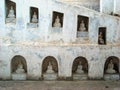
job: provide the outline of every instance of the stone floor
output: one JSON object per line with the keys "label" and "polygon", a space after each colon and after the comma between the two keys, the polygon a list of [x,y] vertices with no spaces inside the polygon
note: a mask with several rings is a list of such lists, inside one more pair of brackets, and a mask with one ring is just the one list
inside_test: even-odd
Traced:
{"label": "stone floor", "polygon": [[120,90],[120,81],[0,81],[0,90]]}

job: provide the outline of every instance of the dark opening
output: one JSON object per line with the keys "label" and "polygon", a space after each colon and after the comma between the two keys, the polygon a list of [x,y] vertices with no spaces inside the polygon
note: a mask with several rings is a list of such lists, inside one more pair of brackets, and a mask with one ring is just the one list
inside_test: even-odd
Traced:
{"label": "dark opening", "polygon": [[119,73],[119,59],[116,57],[112,56],[108,58],[105,63],[104,70],[104,72],[105,74],[108,67],[109,62],[110,64],[110,61],[111,59],[114,66],[114,68],[113,69],[117,72],[115,73]]}
{"label": "dark opening", "polygon": [[[39,19],[39,13],[38,8],[34,7],[30,7],[30,22],[32,22],[32,18],[34,14],[34,11],[36,13],[38,21]],[[38,23],[38,22],[37,21],[37,23]]]}
{"label": "dark opening", "polygon": [[13,7],[15,16],[16,16],[16,3],[9,0],[5,0],[5,7],[6,15],[6,19],[8,17],[9,11],[11,9],[11,5]]}
{"label": "dark opening", "polygon": [[81,63],[82,67],[83,65],[82,70],[85,72],[83,73],[88,73],[88,64],[87,60],[83,57],[77,57],[74,61],[72,67],[72,73],[75,73],[78,67],[80,61]]}
{"label": "dark opening", "polygon": [[60,20],[61,27],[63,27],[63,23],[64,15],[63,13],[53,11],[52,22],[52,27],[54,27],[55,20],[57,17],[58,16]]}
{"label": "dark opening", "polygon": [[101,27],[99,28],[98,37],[98,44],[103,45],[107,44],[106,43],[106,27]]}
{"label": "dark opening", "polygon": [[[88,32],[89,24],[89,18],[85,16],[78,15],[77,27],[77,31],[81,31],[80,29],[81,25],[85,24],[84,25],[85,30],[82,31],[86,31]],[[82,24],[82,22],[83,22],[83,23]]]}

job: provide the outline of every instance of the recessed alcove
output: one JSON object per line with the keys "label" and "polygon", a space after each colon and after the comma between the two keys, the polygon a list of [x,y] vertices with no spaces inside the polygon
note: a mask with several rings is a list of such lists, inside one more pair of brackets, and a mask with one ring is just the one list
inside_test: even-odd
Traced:
{"label": "recessed alcove", "polygon": [[6,18],[6,23],[16,23],[16,3],[11,1],[12,0],[5,0],[5,4]]}
{"label": "recessed alcove", "polygon": [[106,45],[106,27],[99,27],[98,36],[98,44],[101,45]]}
{"label": "recessed alcove", "polygon": [[74,61],[72,67],[72,72],[73,80],[87,80],[88,78],[88,63],[86,59],[87,58],[81,57],[77,57]]}
{"label": "recessed alcove", "polygon": [[39,9],[36,7],[30,7],[30,24],[29,22],[27,26],[29,27],[27,28],[36,28],[40,25],[38,25],[39,21]]}
{"label": "recessed alcove", "polygon": [[119,58],[118,58],[114,56],[111,56],[108,58],[107,59],[104,66],[104,79],[107,80],[119,80],[120,79],[119,72],[120,72],[119,69]]}
{"label": "recessed alcove", "polygon": [[14,56],[11,61],[11,69],[12,79],[15,80],[26,80],[27,78],[27,64],[25,58],[19,55],[15,56]]}
{"label": "recessed alcove", "polygon": [[45,80],[57,80],[58,76],[58,65],[57,60],[53,57],[51,56],[46,57],[43,61],[42,66],[42,78]]}
{"label": "recessed alcove", "polygon": [[53,11],[52,16],[52,29],[54,29],[50,32],[55,33],[61,33],[62,32],[63,24],[64,19],[63,21],[64,18],[64,14],[60,12]]}
{"label": "recessed alcove", "polygon": [[81,37],[85,38],[83,37],[88,37],[89,23],[89,17],[78,15],[77,18],[77,38]]}

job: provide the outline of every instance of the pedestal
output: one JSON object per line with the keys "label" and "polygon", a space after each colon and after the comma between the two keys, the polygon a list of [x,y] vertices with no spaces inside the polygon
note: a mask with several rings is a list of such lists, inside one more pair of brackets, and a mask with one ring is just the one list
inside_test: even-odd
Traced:
{"label": "pedestal", "polygon": [[120,75],[118,74],[105,74],[104,76],[104,80],[109,81],[110,80],[114,80],[112,81],[116,80],[120,80]]}
{"label": "pedestal", "polygon": [[26,73],[21,74],[17,74],[16,73],[12,74],[12,80],[26,80],[27,77]]}
{"label": "pedestal", "polygon": [[77,33],[77,37],[88,37],[88,32],[86,31],[78,31]]}
{"label": "pedestal", "polygon": [[73,74],[73,80],[87,80],[88,79],[88,75],[86,74]]}
{"label": "pedestal", "polygon": [[38,23],[28,23],[27,26],[27,28],[38,28],[39,24],[38,26]]}
{"label": "pedestal", "polygon": [[57,80],[57,74],[53,73],[47,73],[43,75],[44,80],[50,80],[48,81]]}
{"label": "pedestal", "polygon": [[14,18],[6,18],[6,23],[16,23],[16,19]]}

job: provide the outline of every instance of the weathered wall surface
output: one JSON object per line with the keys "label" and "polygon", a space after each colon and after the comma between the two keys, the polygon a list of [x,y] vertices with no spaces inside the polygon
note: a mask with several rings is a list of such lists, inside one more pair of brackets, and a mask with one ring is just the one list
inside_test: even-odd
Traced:
{"label": "weathered wall surface", "polygon": [[109,46],[98,46],[100,47],[93,45],[71,45],[73,46],[67,45],[69,46],[64,45],[60,46],[50,45],[45,46],[47,45],[39,46],[41,45],[5,45],[7,46],[2,46],[0,53],[0,64],[1,68],[0,69],[1,73],[0,74],[0,78],[5,79],[11,79],[11,62],[12,58],[16,55],[20,55],[24,57],[26,59],[27,65],[28,75],[28,79],[37,79],[41,78],[42,73],[42,63],[46,56],[52,56],[57,60],[58,64],[58,73],[59,77],[72,77],[72,66],[74,59],[81,56],[86,58],[88,62],[89,70],[88,68],[88,73],[89,77],[95,79],[99,79],[103,78],[104,71],[104,67],[105,61],[106,61],[108,57],[112,56],[116,56],[116,57],[120,58],[120,53],[119,49],[120,47],[115,47],[111,45]]}
{"label": "weathered wall surface", "polygon": [[[10,23],[5,24],[5,17],[4,0],[1,0],[0,11],[0,65],[0,78],[5,79],[10,79],[11,77],[11,59],[16,55],[20,55],[26,58],[28,69],[28,75],[29,79],[37,79],[41,77],[41,70],[42,62],[46,56],[51,56],[55,57],[58,62],[59,72],[59,76],[64,77],[71,77],[71,72],[72,64],[73,62],[76,57],[81,56],[85,57],[88,61],[89,66],[89,70],[88,74],[90,78],[96,78],[94,79],[103,78],[104,64],[106,60],[109,56],[115,56],[119,58],[120,58],[120,34],[119,36],[120,30],[120,18],[115,17],[104,14],[99,13],[89,9],[79,6],[79,7],[66,4],[52,0],[40,0],[36,1],[32,0],[28,1],[24,0],[23,1],[19,0],[16,1],[17,7],[17,15],[16,24]],[[83,41],[76,37],[77,29],[77,15],[81,15],[89,17],[89,36],[88,38],[89,40],[85,42],[87,43],[83,43],[84,39]],[[58,31],[57,33],[53,31],[54,29],[52,26],[52,12],[55,11],[64,13],[64,23],[60,33]],[[27,24],[30,20],[29,9],[32,6],[36,6],[39,10],[39,27],[37,28],[27,28]],[[98,45],[98,28],[100,27],[106,27],[107,29],[107,45]],[[22,9],[21,5],[23,5]]]}
{"label": "weathered wall surface", "polygon": [[119,14],[120,16],[120,7],[119,3],[120,5],[120,0],[114,0],[114,12],[115,14]]}
{"label": "weathered wall surface", "polygon": [[100,11],[103,13],[110,14],[114,12],[114,0],[100,0]]}
{"label": "weathered wall surface", "polygon": [[55,1],[60,1],[68,3],[74,5],[84,6],[91,9],[98,11],[100,11],[100,7],[99,9],[100,4],[100,0],[57,0]]}

